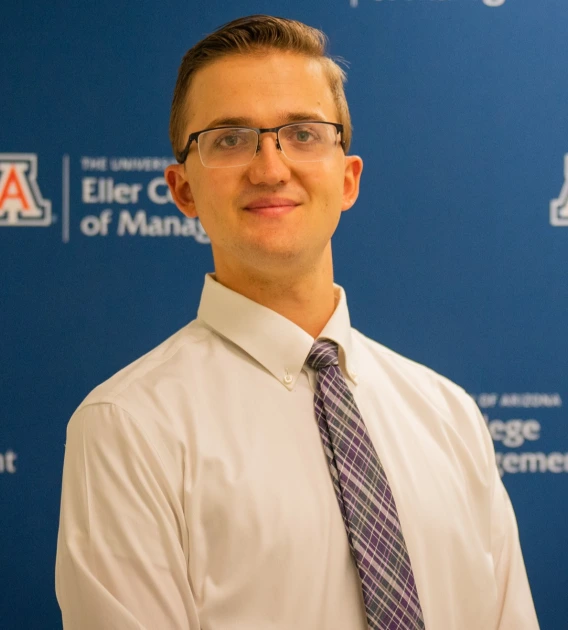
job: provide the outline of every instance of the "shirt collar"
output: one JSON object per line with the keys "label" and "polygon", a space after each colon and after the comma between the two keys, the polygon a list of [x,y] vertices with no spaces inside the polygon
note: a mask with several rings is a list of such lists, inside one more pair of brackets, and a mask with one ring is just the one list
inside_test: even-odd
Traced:
{"label": "shirt collar", "polygon": [[[198,313],[198,318],[219,334],[238,346],[257,361],[286,387],[291,390],[303,368],[314,342],[314,338],[295,324],[281,315],[220,284],[213,278],[212,274],[206,275]],[[334,285],[338,299],[335,311],[318,338],[329,338],[338,344],[340,368],[356,383],[356,377],[351,340],[351,328],[345,293],[340,286]]]}

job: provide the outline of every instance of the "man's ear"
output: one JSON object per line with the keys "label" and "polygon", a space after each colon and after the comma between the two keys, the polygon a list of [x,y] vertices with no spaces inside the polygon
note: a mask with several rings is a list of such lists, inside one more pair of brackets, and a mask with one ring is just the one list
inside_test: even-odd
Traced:
{"label": "man's ear", "polygon": [[344,211],[349,209],[353,206],[357,199],[359,194],[359,187],[361,175],[363,168],[363,160],[358,156],[351,155],[345,157],[345,167],[344,184],[342,210]]}
{"label": "man's ear", "polygon": [[196,219],[197,215],[194,200],[190,185],[187,179],[184,166],[183,164],[172,164],[166,168],[164,173],[165,179],[170,191],[175,204],[182,213],[188,217]]}

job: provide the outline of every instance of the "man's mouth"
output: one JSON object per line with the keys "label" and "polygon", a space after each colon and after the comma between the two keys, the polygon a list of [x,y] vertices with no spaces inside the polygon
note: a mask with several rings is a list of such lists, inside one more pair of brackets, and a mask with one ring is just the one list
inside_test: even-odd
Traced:
{"label": "man's mouth", "polygon": [[262,197],[247,204],[244,208],[247,211],[264,216],[280,216],[290,212],[300,204],[297,202],[291,199],[280,197]]}

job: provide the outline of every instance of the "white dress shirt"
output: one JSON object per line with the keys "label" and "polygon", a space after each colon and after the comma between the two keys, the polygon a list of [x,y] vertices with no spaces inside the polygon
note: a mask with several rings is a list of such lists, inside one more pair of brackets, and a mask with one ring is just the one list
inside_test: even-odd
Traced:
{"label": "white dress shirt", "polygon": [[[56,590],[66,630],[363,630],[367,627],[358,574],[351,554],[314,415],[314,372],[304,364],[315,339],[284,317],[226,288],[207,275],[197,319],[93,391],[78,408],[68,426],[56,568]],[[391,484],[414,573],[427,630],[536,630],[538,626],[522,558],[514,513],[496,468],[492,439],[474,402],[462,389],[428,369],[398,355],[351,328],[344,291],[338,286],[338,305],[321,335],[340,345],[340,364]]]}

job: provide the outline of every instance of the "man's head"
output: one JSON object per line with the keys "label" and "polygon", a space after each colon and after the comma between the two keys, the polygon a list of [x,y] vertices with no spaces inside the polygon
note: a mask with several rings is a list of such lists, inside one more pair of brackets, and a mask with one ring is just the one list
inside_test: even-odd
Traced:
{"label": "man's head", "polygon": [[[166,178],[176,205],[187,216],[198,217],[211,240],[216,272],[221,277],[237,270],[243,275],[262,275],[269,279],[288,274],[300,274],[321,264],[331,265],[330,241],[342,211],[351,207],[357,198],[362,163],[359,157],[345,155],[350,133],[350,121],[344,94],[342,70],[323,55],[324,34],[301,23],[264,16],[254,16],[232,22],[198,43],[184,56],[175,89],[170,128],[173,147],[180,163],[166,168]],[[327,138],[321,151],[312,152],[313,144],[323,142],[307,124],[309,120],[323,124]],[[272,129],[289,123],[305,125],[276,134]],[[257,136],[254,128],[271,130]],[[235,152],[248,159],[233,159]],[[231,127],[231,130],[213,131],[220,127]],[[190,147],[186,155],[180,155],[185,147]],[[206,151],[214,149],[215,159]]]}
{"label": "man's head", "polygon": [[236,54],[256,54],[268,51],[290,52],[317,60],[321,65],[329,85],[337,109],[339,122],[344,126],[343,138],[346,152],[349,150],[352,133],[350,115],[344,90],[345,74],[341,67],[326,54],[326,38],[323,32],[298,21],[263,15],[254,15],[232,21],[200,41],[185,54],[180,65],[171,108],[169,133],[174,155],[177,157],[188,139],[184,135],[187,116],[192,106],[190,95],[190,87],[194,76],[200,69],[220,58]]}

